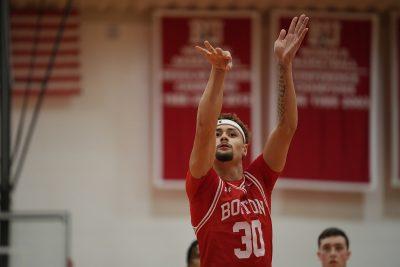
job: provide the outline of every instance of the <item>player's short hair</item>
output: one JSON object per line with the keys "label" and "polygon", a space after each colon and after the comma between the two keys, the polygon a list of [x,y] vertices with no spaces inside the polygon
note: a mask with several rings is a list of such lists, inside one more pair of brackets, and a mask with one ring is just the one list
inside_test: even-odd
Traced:
{"label": "player's short hair", "polygon": [[188,266],[192,263],[193,259],[198,258],[199,258],[198,250],[195,248],[198,247],[198,241],[196,240],[194,240],[190,245],[187,251],[187,255],[186,259],[187,265]]}
{"label": "player's short hair", "polygon": [[349,249],[349,240],[347,236],[344,231],[338,228],[335,227],[331,227],[326,229],[319,235],[318,240],[318,247],[320,247],[321,243],[322,240],[329,237],[336,236],[340,236],[344,237],[346,244],[347,249]]}
{"label": "player's short hair", "polygon": [[237,123],[242,129],[245,135],[246,144],[250,143],[251,135],[251,133],[248,128],[246,124],[244,124],[238,116],[234,113],[221,113],[219,117],[218,116],[218,120],[225,119],[231,120]]}

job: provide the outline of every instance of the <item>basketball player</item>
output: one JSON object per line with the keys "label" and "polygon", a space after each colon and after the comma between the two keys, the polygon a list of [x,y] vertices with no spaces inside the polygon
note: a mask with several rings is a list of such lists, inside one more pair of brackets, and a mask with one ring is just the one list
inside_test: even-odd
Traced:
{"label": "basketball player", "polygon": [[293,19],[287,32],[282,29],[274,45],[274,53],[279,63],[278,124],[269,137],[263,149],[263,153],[256,158],[247,169],[243,171],[242,160],[247,154],[250,136],[248,128],[233,114],[220,115],[223,101],[223,84],[225,76],[232,66],[231,54],[219,48],[214,48],[208,41],[204,42],[205,47],[195,47],[212,65],[209,79],[198,106],[196,130],[186,180],[186,189],[190,204],[191,220],[199,245],[201,267],[270,267],[272,258],[272,225],[270,216],[271,193],[277,178],[284,167],[289,147],[297,126],[297,108],[292,73],[293,59],[307,32],[308,17],[302,15]]}
{"label": "basketball player", "polygon": [[350,258],[351,253],[349,249],[349,241],[347,236],[344,231],[340,229],[331,227],[325,230],[319,235],[318,240],[318,250],[317,255],[320,260],[323,267],[346,267],[348,259]]}

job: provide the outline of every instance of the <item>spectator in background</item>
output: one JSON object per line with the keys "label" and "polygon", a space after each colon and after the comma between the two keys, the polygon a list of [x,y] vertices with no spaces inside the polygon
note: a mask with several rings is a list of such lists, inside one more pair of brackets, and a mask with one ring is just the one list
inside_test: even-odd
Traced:
{"label": "spectator in background", "polygon": [[200,267],[200,257],[199,252],[198,241],[196,240],[194,240],[189,247],[187,253],[187,267]]}
{"label": "spectator in background", "polygon": [[351,253],[349,249],[349,241],[347,236],[344,231],[338,228],[333,227],[325,229],[319,236],[318,239],[318,250],[317,254],[322,264],[322,267],[346,267],[348,261],[350,257]]}

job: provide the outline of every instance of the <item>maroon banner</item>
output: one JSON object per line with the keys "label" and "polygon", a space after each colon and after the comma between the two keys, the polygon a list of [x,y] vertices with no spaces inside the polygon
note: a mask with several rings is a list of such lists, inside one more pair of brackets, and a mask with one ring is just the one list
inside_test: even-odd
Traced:
{"label": "maroon banner", "polygon": [[[153,106],[156,120],[154,122],[154,144],[153,155],[156,185],[164,187],[182,187],[188,167],[188,162],[194,138],[198,102],[205,88],[211,68],[210,64],[194,49],[194,45],[202,45],[206,39],[213,45],[230,51],[233,58],[233,68],[227,75],[224,87],[224,95],[223,112],[234,112],[253,130],[259,130],[254,121],[259,115],[259,105],[254,100],[259,100],[259,94],[255,54],[256,46],[254,34],[258,18],[252,13],[212,13],[186,12],[182,13],[162,11],[155,15],[155,78]],[[253,143],[258,144],[259,140],[258,131],[254,136]],[[254,155],[254,148],[245,161],[245,165]]]}
{"label": "maroon banner", "polygon": [[[375,53],[374,41],[375,19],[370,15],[358,15],[327,13],[307,13],[311,20],[308,33],[294,61],[294,81],[297,95],[299,119],[298,129],[292,142],[283,176],[279,184],[285,187],[300,187],[309,189],[338,190],[363,190],[371,188],[374,170],[371,166],[371,160],[374,156],[372,146],[371,119],[374,97],[373,98],[374,70],[373,53]],[[287,29],[293,16],[299,14],[283,12],[278,12],[273,15],[272,27],[276,37],[280,28]],[[274,72],[271,87],[273,92],[276,87],[276,72]]]}
{"label": "maroon banner", "polygon": [[400,103],[400,66],[399,68],[400,60],[400,15],[397,13],[392,15],[392,23],[391,27],[392,31],[392,55],[391,57],[392,61],[391,67],[392,71],[391,75],[392,83],[392,95],[391,99],[392,111],[392,160],[392,187],[400,187],[400,161],[399,157],[400,151],[400,113],[399,105]]}

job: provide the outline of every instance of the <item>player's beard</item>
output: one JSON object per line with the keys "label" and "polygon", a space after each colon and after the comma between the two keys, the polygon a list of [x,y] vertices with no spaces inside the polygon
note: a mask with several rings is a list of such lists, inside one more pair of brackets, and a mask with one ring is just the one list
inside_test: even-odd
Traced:
{"label": "player's beard", "polygon": [[225,162],[233,160],[233,153],[232,151],[226,152],[222,152],[216,151],[216,159],[222,162]]}

